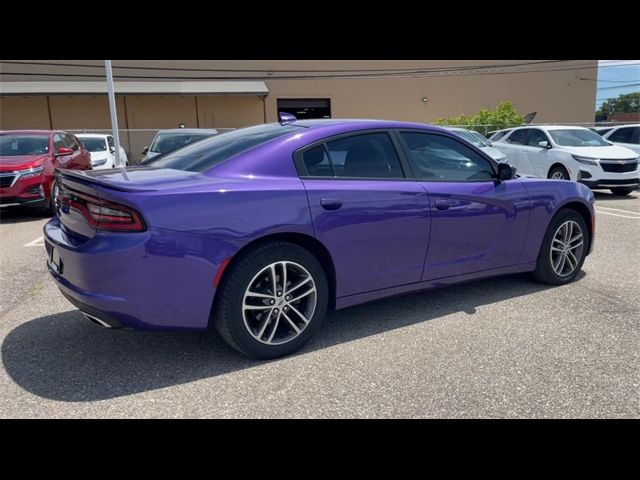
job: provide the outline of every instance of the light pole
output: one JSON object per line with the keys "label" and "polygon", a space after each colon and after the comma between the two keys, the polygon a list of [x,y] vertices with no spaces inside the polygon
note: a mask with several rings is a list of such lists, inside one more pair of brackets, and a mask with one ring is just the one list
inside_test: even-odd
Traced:
{"label": "light pole", "polygon": [[[107,78],[109,104],[113,137],[115,142],[115,148],[116,164],[118,167],[122,167],[120,155],[120,147],[116,107],[114,89],[112,73],[111,60],[105,60],[105,66]],[[123,170],[123,174],[126,175]]]}

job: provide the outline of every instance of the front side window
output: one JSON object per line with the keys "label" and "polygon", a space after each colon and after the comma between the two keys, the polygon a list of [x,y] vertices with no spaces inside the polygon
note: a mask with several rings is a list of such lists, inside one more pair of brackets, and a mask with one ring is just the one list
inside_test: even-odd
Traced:
{"label": "front side window", "polygon": [[521,145],[526,145],[528,129],[521,129],[513,132],[505,141],[512,144]]}
{"label": "front side window", "polygon": [[49,139],[47,135],[25,134],[0,134],[0,156],[10,156],[33,155],[37,155],[47,153],[49,152]]}
{"label": "front side window", "polygon": [[331,141],[326,144],[335,177],[367,178],[403,178],[403,173],[401,165],[390,137],[385,133],[372,133],[351,136]]}
{"label": "front side window", "polygon": [[547,137],[544,132],[538,129],[531,129],[527,141],[527,145],[535,147],[540,147],[539,143],[545,141],[549,141]]}
{"label": "front side window", "polygon": [[115,150],[114,138],[112,136],[108,136],[107,139],[108,145],[110,150]]}
{"label": "front side window", "polygon": [[626,127],[618,129],[609,136],[608,140],[615,142],[635,144],[639,144],[640,127]]}
{"label": "front side window", "polygon": [[556,144],[560,146],[579,147],[602,146],[608,146],[609,144],[599,134],[587,129],[550,129],[549,133]]}
{"label": "front side window", "polygon": [[53,138],[55,151],[57,152],[60,148],[67,148],[64,138],[62,134],[56,133]]}
{"label": "front side window", "polygon": [[493,178],[494,172],[492,165],[489,161],[473,150],[460,142],[446,136],[428,133],[402,132],[401,135],[408,150],[410,160],[414,166],[415,172],[419,179],[434,181],[461,181],[488,180]]}

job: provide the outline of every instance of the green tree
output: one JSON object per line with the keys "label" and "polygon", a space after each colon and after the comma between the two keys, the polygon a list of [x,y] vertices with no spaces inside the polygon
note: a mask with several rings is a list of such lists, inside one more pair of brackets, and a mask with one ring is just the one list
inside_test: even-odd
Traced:
{"label": "green tree", "polygon": [[622,94],[617,98],[605,101],[596,113],[600,115],[611,115],[617,113],[640,112],[640,92],[632,92],[634,93]]}
{"label": "green tree", "polygon": [[497,130],[522,125],[525,118],[515,110],[511,102],[507,101],[503,101],[497,105],[494,110],[482,109],[473,116],[462,114],[456,117],[442,118],[436,118],[435,123],[439,125],[452,125],[463,126],[484,133],[490,130]]}

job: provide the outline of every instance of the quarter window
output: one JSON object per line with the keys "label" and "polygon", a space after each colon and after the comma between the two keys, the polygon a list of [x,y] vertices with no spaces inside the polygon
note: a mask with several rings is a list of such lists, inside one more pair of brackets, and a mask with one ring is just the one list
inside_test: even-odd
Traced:
{"label": "quarter window", "polygon": [[403,132],[401,135],[407,147],[410,159],[415,168],[417,178],[435,181],[460,181],[487,180],[493,178],[494,171],[490,162],[472,149],[458,141],[446,136],[433,134],[412,132]]}

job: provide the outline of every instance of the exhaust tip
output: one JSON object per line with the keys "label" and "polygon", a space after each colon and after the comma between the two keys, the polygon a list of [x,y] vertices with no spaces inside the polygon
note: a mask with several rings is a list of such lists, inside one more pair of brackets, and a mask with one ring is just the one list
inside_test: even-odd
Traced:
{"label": "exhaust tip", "polygon": [[82,312],[85,317],[93,323],[105,328],[112,328],[111,325],[104,321],[92,315],[85,313],[87,312]]}

